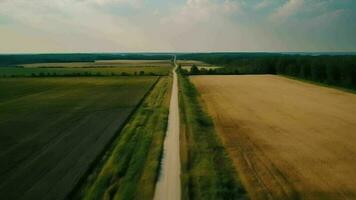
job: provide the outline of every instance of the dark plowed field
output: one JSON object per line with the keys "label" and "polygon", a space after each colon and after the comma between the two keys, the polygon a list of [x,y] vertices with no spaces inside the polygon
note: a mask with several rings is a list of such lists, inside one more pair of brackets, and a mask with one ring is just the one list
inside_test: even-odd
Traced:
{"label": "dark plowed field", "polygon": [[113,138],[130,114],[157,79],[157,77],[108,77],[100,78],[12,78],[0,80],[0,199],[64,199],[88,169],[93,162],[104,149],[106,145]]}

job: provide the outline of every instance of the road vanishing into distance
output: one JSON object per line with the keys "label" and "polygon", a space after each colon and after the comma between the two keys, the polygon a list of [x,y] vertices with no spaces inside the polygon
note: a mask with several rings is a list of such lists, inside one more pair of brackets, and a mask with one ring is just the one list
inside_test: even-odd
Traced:
{"label": "road vanishing into distance", "polygon": [[161,167],[161,173],[158,181],[156,187],[155,191],[154,200],[181,200],[181,193],[180,170],[180,156],[179,135],[180,131],[179,114],[178,89],[178,84],[176,70],[177,68],[176,57],[174,57],[174,64],[175,66],[173,70],[173,81],[169,112],[168,121],[168,125],[165,139],[164,143],[164,147],[162,160]]}

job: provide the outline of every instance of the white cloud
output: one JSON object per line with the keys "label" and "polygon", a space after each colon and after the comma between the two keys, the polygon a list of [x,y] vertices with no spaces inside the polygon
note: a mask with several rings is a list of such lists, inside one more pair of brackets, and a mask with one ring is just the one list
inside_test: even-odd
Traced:
{"label": "white cloud", "polygon": [[229,13],[242,12],[242,9],[240,5],[237,1],[227,0],[225,0],[223,4],[224,11]]}
{"label": "white cloud", "polygon": [[304,0],[288,0],[287,2],[280,7],[278,8],[276,12],[272,14],[271,19],[275,20],[282,21],[298,12],[303,6],[304,4]]}
{"label": "white cloud", "polygon": [[[187,0],[183,6],[170,12],[170,15],[166,16],[162,16],[160,25],[165,31],[161,31],[160,37],[162,41],[167,41],[176,51],[186,50],[197,51],[201,50],[210,51],[216,50],[217,51],[231,50],[248,46],[246,44],[251,42],[252,34],[247,27],[239,23],[239,21],[235,19],[241,17],[245,14],[243,8],[242,1],[230,0],[220,1],[222,0]],[[256,39],[252,39],[255,44]]]}
{"label": "white cloud", "polygon": [[[13,1],[2,1],[0,4],[0,13],[16,22],[12,27],[7,27],[7,32],[11,32],[10,28],[22,27],[22,30],[27,30],[29,31],[20,32],[18,37],[22,35],[25,37],[31,31],[38,34],[33,37],[45,37],[48,41],[52,41],[57,44],[61,44],[64,48],[100,51],[117,51],[141,49],[154,45],[150,39],[146,37],[145,32],[136,24],[132,24],[129,19],[108,13],[103,12],[88,4],[90,1],[66,0],[59,1],[49,0],[35,0],[31,1],[21,0],[15,0]],[[0,36],[2,40],[6,40],[6,35],[0,32]]]}
{"label": "white cloud", "polygon": [[[351,8],[343,8],[347,10],[336,10],[332,7],[334,0],[317,1],[313,0],[284,0],[282,5],[276,6],[281,1],[269,0],[260,0],[258,4],[248,0],[187,0],[181,4],[177,2],[172,2],[155,7],[142,0],[0,0],[0,16],[2,21],[7,23],[0,23],[0,52],[19,51],[23,52],[58,51],[161,51],[217,51],[306,50],[312,41],[324,35],[334,36],[336,32],[343,36],[354,35],[355,30],[350,24],[355,15]],[[335,45],[352,43],[354,37],[338,37],[337,43],[330,42]],[[323,42],[313,43],[313,47],[323,47]],[[315,39],[309,35],[310,30],[314,31]],[[272,8],[276,8],[273,13],[267,14]]]}
{"label": "white cloud", "polygon": [[272,2],[271,0],[264,0],[255,5],[254,9],[256,10],[260,10],[266,8],[270,6]]}
{"label": "white cloud", "polygon": [[191,25],[200,22],[206,22],[214,18],[218,18],[225,17],[232,14],[237,13],[242,13],[241,7],[237,1],[228,0],[224,0],[222,3],[217,1],[211,0],[187,0],[186,4],[181,8],[175,12],[170,16],[164,18],[162,21],[163,24],[168,23],[175,23],[180,24]]}
{"label": "white cloud", "polygon": [[93,2],[91,3],[96,3],[97,5],[104,6],[109,6],[114,4],[123,5],[127,5],[131,6],[135,8],[141,8],[142,4],[143,4],[143,0],[82,0],[84,1]]}
{"label": "white cloud", "polygon": [[305,24],[308,28],[312,29],[315,27],[324,27],[331,26],[336,27],[337,24],[343,21],[344,17],[349,13],[347,12],[353,12],[350,10],[342,9],[338,9],[330,12],[326,12],[311,19],[306,23]]}

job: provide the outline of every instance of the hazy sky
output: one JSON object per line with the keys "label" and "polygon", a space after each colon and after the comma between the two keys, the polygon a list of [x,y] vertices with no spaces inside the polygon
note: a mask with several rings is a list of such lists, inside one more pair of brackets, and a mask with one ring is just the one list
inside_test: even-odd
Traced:
{"label": "hazy sky", "polygon": [[0,53],[19,52],[92,52],[161,51],[356,51],[356,0],[0,0]]}

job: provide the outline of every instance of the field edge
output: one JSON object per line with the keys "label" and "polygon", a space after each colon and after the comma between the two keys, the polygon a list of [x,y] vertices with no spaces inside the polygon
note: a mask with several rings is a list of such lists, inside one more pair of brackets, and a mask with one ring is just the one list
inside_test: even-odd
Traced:
{"label": "field edge", "polygon": [[184,76],[178,72],[180,114],[181,118],[180,122],[181,130],[180,139],[181,153],[181,177],[182,199],[186,200],[191,199],[250,199],[240,181],[239,177],[232,164],[232,162],[225,150],[217,134],[212,120],[205,110],[203,103],[198,92],[194,86],[190,81],[188,77]]}
{"label": "field edge", "polygon": [[95,159],[92,163],[92,164],[87,171],[72,190],[67,197],[69,199],[82,199],[82,193],[81,195],[82,190],[88,186],[90,182],[88,182],[88,179],[92,179],[93,177],[98,175],[97,173],[100,171],[106,162],[109,156],[112,152],[118,139],[120,136],[120,134],[123,130],[128,122],[137,114],[138,110],[152,91],[156,86],[160,80],[161,80],[162,76],[158,76],[157,78],[144,95],[123,123],[123,125],[118,129],[114,135],[111,140],[100,154],[97,159]]}

